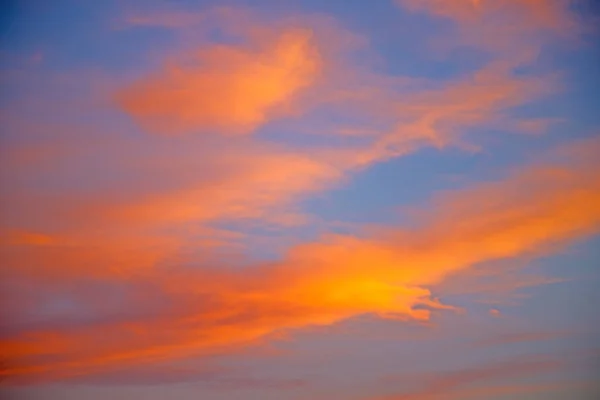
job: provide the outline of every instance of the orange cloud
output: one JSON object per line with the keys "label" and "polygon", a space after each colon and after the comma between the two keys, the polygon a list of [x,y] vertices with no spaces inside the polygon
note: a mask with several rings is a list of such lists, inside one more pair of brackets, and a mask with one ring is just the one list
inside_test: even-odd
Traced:
{"label": "orange cloud", "polygon": [[[447,307],[433,300],[430,288],[443,281],[451,274],[485,261],[550,250],[547,245],[574,239],[596,231],[600,225],[600,182],[595,161],[583,159],[577,161],[571,160],[565,165],[532,168],[518,173],[513,178],[444,196],[424,220],[420,228],[411,231],[391,230],[371,238],[344,236],[330,236],[321,241],[293,247],[280,262],[236,269],[223,266],[208,267],[201,259],[195,268],[178,268],[179,261],[188,265],[192,260],[171,260],[169,268],[158,267],[141,271],[124,272],[118,277],[95,281],[108,287],[125,285],[130,310],[141,308],[153,297],[170,306],[151,315],[129,318],[125,321],[98,321],[74,329],[57,327],[25,332],[2,343],[3,353],[8,354],[9,366],[3,373],[6,377],[58,379],[78,374],[89,374],[119,366],[144,364],[193,355],[213,355],[255,343],[277,333],[313,325],[328,325],[359,314],[374,313],[386,318],[428,320],[432,309]],[[106,302],[105,289],[98,293],[84,290],[70,300],[86,309]],[[70,283],[63,280],[62,285],[86,286],[76,278]]]}
{"label": "orange cloud", "polygon": [[[227,245],[240,237],[208,226],[213,222],[251,219],[258,220],[267,225],[292,225],[305,223],[305,216],[293,209],[295,201],[340,181],[343,168],[336,157],[309,151],[301,152],[242,138],[234,142],[224,138],[186,137],[173,142],[168,138],[155,136],[144,138],[143,147],[138,141],[116,140],[94,145],[93,157],[112,157],[113,163],[103,166],[107,179],[66,187],[61,182],[76,182],[88,173],[87,152],[57,151],[50,156],[28,162],[26,166],[19,164],[18,179],[7,180],[3,187],[3,222],[0,230],[4,246],[3,255],[7,269],[46,269],[51,275],[59,274],[62,268],[68,273],[99,275],[111,274],[124,268],[145,269],[177,249]],[[44,249],[31,249],[23,246],[35,239],[29,231],[52,239]],[[44,189],[25,187],[21,182],[43,180],[50,183]],[[3,163],[9,171],[15,164],[6,158]],[[55,190],[53,184],[58,181],[59,189]]]}
{"label": "orange cloud", "polygon": [[315,83],[321,69],[322,59],[312,33],[309,29],[289,29],[274,35],[267,35],[258,42],[247,46],[213,45],[202,48],[173,63],[167,64],[160,73],[143,79],[118,93],[117,100],[121,107],[142,123],[148,130],[166,133],[215,130],[236,133],[248,133],[271,118],[284,112],[291,106],[294,97],[303,89]]}
{"label": "orange cloud", "polygon": [[226,149],[216,160],[206,160],[206,165],[216,164],[225,172],[219,179],[209,179],[196,182],[187,187],[168,193],[159,193],[149,196],[145,199],[137,199],[130,204],[122,204],[108,210],[106,216],[112,216],[121,220],[156,224],[165,223],[200,222],[218,219],[226,219],[266,217],[264,213],[267,209],[272,214],[277,208],[290,203],[294,199],[322,188],[326,185],[340,178],[340,170],[317,157],[312,158],[302,153],[293,154],[286,151],[250,151],[230,155]]}
{"label": "orange cloud", "polygon": [[50,245],[54,243],[54,239],[48,235],[33,232],[19,231],[12,231],[10,232],[6,232],[0,240],[0,244],[17,245],[26,245],[41,246]]}

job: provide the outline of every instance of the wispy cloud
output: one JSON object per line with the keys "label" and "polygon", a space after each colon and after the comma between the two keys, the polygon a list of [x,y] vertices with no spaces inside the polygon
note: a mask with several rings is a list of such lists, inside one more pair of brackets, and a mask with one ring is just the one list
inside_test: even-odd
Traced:
{"label": "wispy cloud", "polygon": [[[355,315],[373,313],[388,318],[428,320],[431,309],[446,307],[433,300],[431,292],[426,287],[440,282],[449,274],[483,261],[518,256],[534,251],[549,251],[544,245],[570,240],[595,231],[600,223],[600,212],[595,164],[571,162],[569,167],[535,167],[521,171],[514,177],[442,197],[417,231],[392,230],[375,237],[334,236],[292,248],[284,259],[272,265],[258,265],[248,269],[211,268],[190,260],[197,267],[122,271],[121,275],[107,281],[108,287],[125,285],[124,301],[132,301],[130,309],[142,306],[150,292],[158,293],[174,308],[150,318],[112,324],[54,331],[41,330],[5,341],[2,345],[8,358],[25,363],[5,370],[9,376],[40,375],[48,378],[90,373],[116,365],[138,364],[192,354],[209,355],[254,343],[276,332],[316,325],[332,324]],[[65,301],[94,306],[100,299],[91,293],[84,294],[88,300],[69,298],[70,288]],[[63,289],[70,286],[63,276]],[[80,278],[73,281],[72,285],[81,285]]]}
{"label": "wispy cloud", "polygon": [[[295,17],[273,25],[249,12],[224,8],[202,13],[151,13],[132,16],[123,23],[128,29],[165,28],[185,36],[186,44],[161,57],[158,68],[111,86],[111,97],[100,114],[115,117],[116,134],[88,126],[60,125],[56,120],[90,116],[54,99],[59,84],[43,96],[35,81],[35,104],[49,104],[56,113],[38,124],[1,114],[10,134],[3,149],[2,202],[0,248],[3,300],[2,375],[9,382],[72,380],[96,382],[181,382],[220,374],[213,357],[234,352],[310,327],[327,326],[364,314],[402,321],[431,321],[435,312],[459,309],[437,299],[456,274],[464,274],[457,292],[496,291],[552,282],[556,279],[504,279],[486,287],[471,285],[478,264],[553,253],[557,247],[596,233],[600,226],[600,182],[597,139],[559,149],[553,160],[515,169],[506,178],[436,195],[419,207],[413,229],[397,226],[357,229],[355,234],[319,234],[310,239],[297,240],[273,261],[257,261],[236,247],[248,235],[227,225],[252,221],[261,227],[301,225],[311,220],[301,201],[340,186],[367,168],[429,147],[474,146],[471,133],[488,128],[541,133],[556,117],[517,118],[510,111],[557,92],[561,81],[555,72],[525,73],[518,68],[535,66],[542,47],[559,34],[568,37],[575,29],[566,2],[524,0],[396,1],[398,7],[445,20],[453,27],[432,44],[447,48],[472,47],[487,54],[484,63],[448,78],[403,76],[385,72],[365,48],[369,42],[326,19]],[[550,370],[563,364],[555,359],[519,360],[428,377],[423,388],[397,398],[429,398],[485,381]],[[491,339],[486,345],[556,337],[551,334],[535,332]],[[201,366],[187,369],[167,365],[196,356]],[[279,381],[284,386],[302,386],[303,380]],[[120,118],[125,114],[138,123],[138,130]],[[259,380],[241,379],[235,384],[260,385]],[[507,274],[506,266],[497,264],[495,274]]]}

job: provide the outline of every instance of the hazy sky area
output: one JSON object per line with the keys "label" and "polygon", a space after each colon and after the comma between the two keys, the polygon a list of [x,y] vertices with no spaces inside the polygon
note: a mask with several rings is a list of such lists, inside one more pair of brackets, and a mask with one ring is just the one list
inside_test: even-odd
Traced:
{"label": "hazy sky area", "polygon": [[600,202],[600,2],[557,0],[19,0],[0,1],[0,399],[22,400],[574,400],[600,397]]}

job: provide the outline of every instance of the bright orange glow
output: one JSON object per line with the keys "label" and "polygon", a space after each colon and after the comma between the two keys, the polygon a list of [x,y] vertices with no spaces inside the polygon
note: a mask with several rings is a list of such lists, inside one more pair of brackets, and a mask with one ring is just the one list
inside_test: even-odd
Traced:
{"label": "bright orange glow", "polygon": [[[597,229],[600,224],[600,177],[586,160],[572,167],[537,168],[521,172],[511,179],[452,194],[438,200],[438,205],[417,230],[408,232],[394,230],[369,239],[347,236],[326,237],[323,241],[295,246],[278,265],[259,266],[248,272],[205,268],[176,271],[153,269],[137,274],[136,282],[154,288],[162,295],[176,300],[183,307],[174,315],[165,315],[157,319],[105,325],[101,329],[87,328],[79,331],[38,333],[30,346],[27,339],[3,343],[4,352],[20,364],[3,372],[9,376],[31,375],[43,377],[56,371],[66,375],[110,367],[115,364],[137,364],[195,354],[205,355],[250,344],[275,333],[315,325],[328,325],[356,315],[374,313],[386,318],[429,319],[431,309],[446,307],[431,298],[430,286],[440,283],[450,274],[484,261],[517,256],[533,251],[543,251],[546,245],[576,238]],[[57,361],[42,361],[41,356],[49,351],[62,354]],[[127,282],[129,273],[125,270],[121,278],[114,276],[111,280]],[[142,302],[147,295],[144,289],[139,289]],[[98,345],[100,337],[113,339]],[[202,306],[209,299],[210,308]],[[89,298],[93,303],[101,299]]]}

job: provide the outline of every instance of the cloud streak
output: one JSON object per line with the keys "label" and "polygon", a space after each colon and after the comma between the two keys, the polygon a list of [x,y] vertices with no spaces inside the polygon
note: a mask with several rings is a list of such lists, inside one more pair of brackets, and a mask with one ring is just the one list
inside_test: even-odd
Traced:
{"label": "cloud streak", "polygon": [[[133,310],[144,305],[151,293],[172,306],[150,318],[132,319],[125,322],[83,326],[79,329],[41,330],[3,341],[3,352],[12,362],[4,375],[15,377],[35,376],[55,379],[109,369],[114,365],[135,365],[192,355],[207,356],[256,343],[272,334],[315,325],[328,325],[356,315],[373,313],[385,318],[428,320],[432,309],[446,307],[436,302],[429,288],[441,282],[450,274],[488,260],[515,257],[534,251],[548,252],[547,245],[571,240],[596,231],[600,222],[600,190],[596,164],[587,161],[563,166],[540,166],[521,171],[509,179],[444,196],[422,222],[421,227],[413,231],[391,230],[373,237],[331,236],[320,241],[296,246],[279,262],[238,269],[197,264],[192,268],[156,268],[107,280],[107,287],[118,287]],[[86,300],[69,297],[72,290],[66,285],[67,303],[95,305],[102,301],[93,294]],[[74,279],[72,285],[82,285],[80,279]]]}

